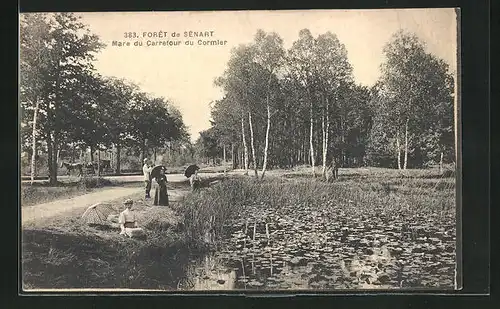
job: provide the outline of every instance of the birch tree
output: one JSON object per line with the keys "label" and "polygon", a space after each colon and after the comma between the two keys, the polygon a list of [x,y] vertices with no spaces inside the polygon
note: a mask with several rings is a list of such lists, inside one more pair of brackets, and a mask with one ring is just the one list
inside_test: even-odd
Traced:
{"label": "birch tree", "polygon": [[[392,110],[394,117],[394,125],[397,143],[403,148],[404,154],[402,170],[408,168],[410,155],[416,150],[422,151],[425,146],[429,141],[426,136],[434,131],[440,132],[440,136],[451,129],[450,118],[452,114],[453,102],[453,80],[446,64],[425,50],[425,46],[416,35],[398,30],[384,48],[386,59],[382,66],[381,82],[387,90],[393,103]],[[423,162],[415,162],[420,166]]]}
{"label": "birch tree", "polygon": [[[33,184],[36,173],[36,169],[37,147],[39,135],[37,126],[39,110],[45,85],[44,80],[49,69],[50,59],[50,51],[49,47],[50,41],[50,26],[43,14],[34,13],[21,16],[20,31],[20,99],[22,110],[25,114],[31,111],[33,114],[31,124],[32,128],[31,139],[32,146],[31,151],[31,162],[30,167],[31,184]],[[26,118],[28,115],[23,115],[22,118]]]}
{"label": "birch tree", "polygon": [[288,52],[288,64],[291,72],[304,88],[306,95],[306,99],[309,104],[309,148],[313,178],[316,176],[315,169],[315,159],[313,139],[314,129],[314,106],[312,93],[313,81],[313,77],[315,76],[314,67],[314,63],[313,48],[315,43],[311,32],[307,29],[302,29],[299,33],[299,39],[293,42],[292,46]]}
{"label": "birch tree", "polygon": [[283,41],[279,35],[273,32],[268,34],[261,30],[258,30],[255,38],[256,62],[264,68],[266,72],[267,84],[265,93],[266,101],[266,130],[265,141],[261,179],[264,178],[267,166],[269,143],[269,138],[271,123],[271,105],[270,101],[271,93],[271,84],[273,80],[273,77],[276,71],[283,62],[285,53],[283,46]]}
{"label": "birch tree", "polygon": [[319,35],[314,44],[314,58],[315,70],[318,74],[320,87],[322,92],[321,97],[323,99],[322,125],[322,158],[323,164],[322,175],[326,179],[327,160],[329,144],[330,118],[329,120],[330,106],[330,97],[336,98],[336,96],[340,91],[340,86],[353,82],[352,69],[347,57],[347,51],[344,45],[340,42],[335,34],[329,32]]}

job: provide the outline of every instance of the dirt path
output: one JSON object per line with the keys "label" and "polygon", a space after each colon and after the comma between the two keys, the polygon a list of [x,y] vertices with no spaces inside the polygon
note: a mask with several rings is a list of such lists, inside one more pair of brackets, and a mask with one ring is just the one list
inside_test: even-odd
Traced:
{"label": "dirt path", "polygon": [[[25,207],[21,207],[21,214],[22,224],[33,223],[41,223],[45,219],[57,217],[71,216],[79,212],[83,213],[86,208],[93,204],[100,202],[108,202],[133,195],[137,194],[143,190],[142,184],[135,187],[128,187],[112,188],[73,197]],[[178,200],[190,190],[173,188],[168,190],[169,199],[174,202]],[[179,183],[187,179],[181,174],[167,175],[170,183]],[[141,180],[143,176],[125,176],[121,181],[125,183]],[[244,171],[238,170],[226,173],[229,175],[242,174]],[[208,174],[200,173],[200,176],[205,177],[216,175],[217,174]]]}
{"label": "dirt path", "polygon": [[141,191],[142,187],[127,187],[123,188],[114,188],[97,192],[89,193],[71,198],[58,200],[42,204],[32,206],[22,207],[21,212],[22,224],[36,220],[45,219],[51,217],[64,215],[66,213],[71,213],[78,209],[82,209],[82,212],[87,207],[98,202],[105,202],[135,194]]}

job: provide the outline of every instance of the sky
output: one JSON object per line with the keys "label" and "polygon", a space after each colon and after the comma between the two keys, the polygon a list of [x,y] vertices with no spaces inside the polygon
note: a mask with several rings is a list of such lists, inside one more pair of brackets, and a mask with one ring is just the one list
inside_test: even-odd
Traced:
{"label": "sky", "polygon": [[[427,51],[446,61],[452,72],[456,72],[457,54],[457,35],[456,14],[454,9],[384,9],[380,10],[314,10],[292,11],[235,11],[213,12],[124,12],[78,13],[82,20],[107,46],[97,54],[95,67],[103,75],[124,78],[139,85],[142,91],[169,99],[181,112],[193,140],[198,138],[199,132],[210,127],[210,102],[222,98],[222,90],[214,85],[214,79],[223,74],[232,48],[252,41],[257,30],[262,29],[267,32],[273,31],[281,35],[286,49],[297,39],[300,29],[308,28],[315,37],[330,30],[346,47],[356,83],[369,86],[373,85],[379,76],[380,66],[384,60],[383,47],[394,33],[401,29],[415,33],[426,46]],[[148,41],[182,41],[180,46],[147,46]],[[185,37],[185,32],[209,32],[209,37]],[[223,45],[197,45],[200,39],[207,41],[228,41]],[[113,46],[113,41],[129,42],[130,46]],[[128,38],[124,33],[135,33],[137,38]],[[194,46],[183,45],[186,40],[193,40]],[[143,46],[134,46],[134,41],[141,41]],[[171,37],[172,32],[180,33],[180,37]],[[163,37],[158,37],[158,32],[162,33]]]}

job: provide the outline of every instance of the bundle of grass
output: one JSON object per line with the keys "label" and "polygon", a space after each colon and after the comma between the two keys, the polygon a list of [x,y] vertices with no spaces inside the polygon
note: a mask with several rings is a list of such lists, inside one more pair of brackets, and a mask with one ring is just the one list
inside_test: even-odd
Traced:
{"label": "bundle of grass", "polygon": [[150,231],[156,232],[175,231],[179,231],[180,227],[180,217],[173,210],[168,207],[160,207],[152,207],[146,212],[138,214],[138,218],[144,228]]}

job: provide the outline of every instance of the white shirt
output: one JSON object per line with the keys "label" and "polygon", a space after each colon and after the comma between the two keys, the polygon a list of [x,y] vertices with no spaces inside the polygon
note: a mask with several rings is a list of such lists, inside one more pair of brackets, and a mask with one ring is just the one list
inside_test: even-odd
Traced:
{"label": "white shirt", "polygon": [[193,174],[192,174],[190,178],[189,177],[190,183],[192,186],[195,181],[199,181],[200,179],[199,175]]}
{"label": "white shirt", "polygon": [[135,213],[130,211],[129,209],[126,209],[120,213],[119,218],[119,224],[123,224],[126,222],[136,222],[136,220]]}
{"label": "white shirt", "polygon": [[146,164],[144,164],[143,167],[144,180],[147,181],[151,180],[150,179],[150,175],[152,170],[152,167],[150,167]]}

